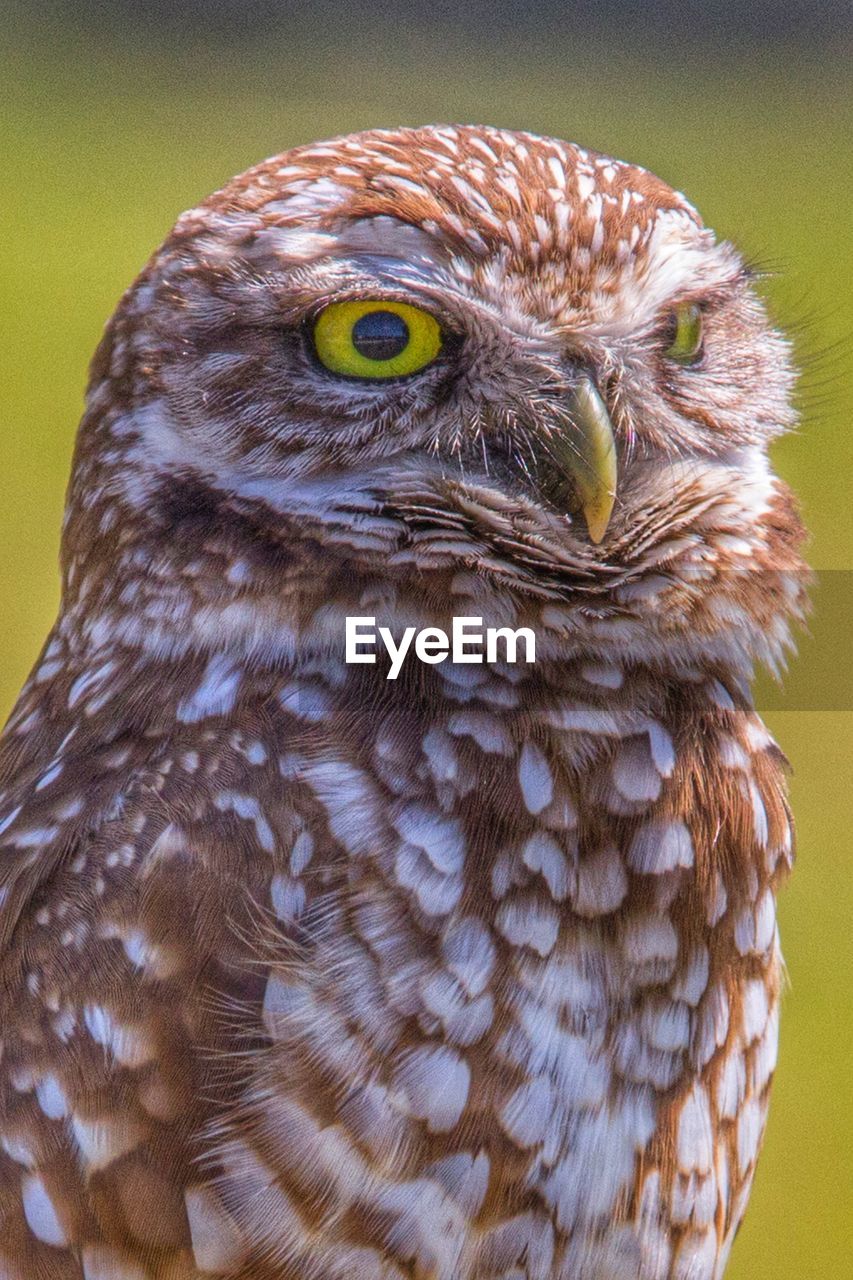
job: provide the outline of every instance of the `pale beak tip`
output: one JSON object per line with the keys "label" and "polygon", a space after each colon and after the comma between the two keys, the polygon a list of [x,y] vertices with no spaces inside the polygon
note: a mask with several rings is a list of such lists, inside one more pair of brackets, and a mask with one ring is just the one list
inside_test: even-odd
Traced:
{"label": "pale beak tip", "polygon": [[609,526],[614,504],[614,495],[607,493],[599,501],[585,504],[583,510],[589,538],[595,545],[599,545],[603,540]]}

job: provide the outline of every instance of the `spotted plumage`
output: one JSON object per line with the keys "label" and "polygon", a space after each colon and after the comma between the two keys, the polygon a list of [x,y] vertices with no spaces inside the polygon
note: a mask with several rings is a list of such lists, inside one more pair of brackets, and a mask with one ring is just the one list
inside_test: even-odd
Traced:
{"label": "spotted plumage", "polygon": [[[792,424],[790,361],[734,248],[716,242],[685,199],[647,172],[566,143],[492,129],[443,127],[368,133],[295,150],[250,170],[182,219],[121,302],[95,358],[64,524],[62,612],[7,728],[0,752],[0,1276],[18,1280],[702,1280],[721,1276],[755,1173],[775,1059],[781,970],[774,898],[793,856],[782,757],[753,709],[748,685],[756,662],[778,667],[804,603],[797,510],[766,460],[769,439]],[[317,362],[310,325],[337,298],[414,304],[439,319],[444,344],[424,370],[385,382],[335,376]],[[345,619],[369,614],[389,629],[451,627],[455,615],[536,633],[536,664],[409,661],[391,682],[383,666],[345,662]],[[573,441],[581,380],[614,442],[619,481],[595,536]],[[701,309],[703,350],[688,367],[670,356],[676,307]]]}

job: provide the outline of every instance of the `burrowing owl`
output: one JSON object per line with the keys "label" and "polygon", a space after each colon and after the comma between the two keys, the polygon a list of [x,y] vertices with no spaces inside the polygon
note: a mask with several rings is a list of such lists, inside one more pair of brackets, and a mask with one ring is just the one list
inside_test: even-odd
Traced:
{"label": "burrowing owl", "polygon": [[[701,1280],[720,1276],[745,1205],[760,1145],[776,1048],[780,965],[774,904],[792,852],[781,757],[749,701],[753,662],[777,662],[802,602],[797,511],[767,463],[767,442],[792,422],[789,349],[768,322],[740,256],[713,237],[684,198],[647,172],[564,142],[486,128],[437,127],[363,134],[288,152],[251,169],[183,218],[122,301],[95,358],[64,528],[62,613],[8,727],[2,749],[2,1009],[0,1271],[9,1280],[176,1280],[212,1276],[280,1280]],[[345,630],[351,617],[372,617],[393,636],[466,618],[536,635],[535,662],[411,658],[391,681],[384,649],[373,664],[346,661]]]}

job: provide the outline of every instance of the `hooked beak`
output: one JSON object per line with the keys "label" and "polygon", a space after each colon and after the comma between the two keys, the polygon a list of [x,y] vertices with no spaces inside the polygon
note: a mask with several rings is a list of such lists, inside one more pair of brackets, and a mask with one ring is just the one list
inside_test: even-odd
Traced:
{"label": "hooked beak", "polygon": [[615,500],[618,470],[614,435],[609,413],[591,375],[583,372],[572,389],[569,409],[571,425],[566,438],[559,450],[559,461],[571,477],[578,495],[591,541],[597,545],[602,541],[609,523]]}

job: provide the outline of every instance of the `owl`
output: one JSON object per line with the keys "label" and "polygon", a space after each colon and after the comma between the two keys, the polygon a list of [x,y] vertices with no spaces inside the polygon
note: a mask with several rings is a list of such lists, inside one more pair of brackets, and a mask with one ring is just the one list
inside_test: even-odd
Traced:
{"label": "owl", "polygon": [[[63,528],[61,613],[7,727],[0,752],[0,1275],[10,1280],[703,1280],[721,1276],[749,1195],[774,1075],[781,968],[774,904],[793,857],[783,757],[754,710],[749,686],[755,664],[780,665],[805,604],[798,509],[768,463],[768,443],[794,421],[788,343],[770,326],[749,270],[732,245],[717,241],[685,198],[645,170],[561,141],[486,127],[428,127],[363,133],[296,149],[259,164],[185,215],[121,301],[94,358]],[[382,646],[347,655],[349,620],[367,619],[390,638],[427,635],[392,678]],[[491,654],[439,651],[435,636],[473,618],[507,641]],[[524,628],[535,637],[535,661],[514,660],[509,640]]]}

